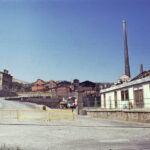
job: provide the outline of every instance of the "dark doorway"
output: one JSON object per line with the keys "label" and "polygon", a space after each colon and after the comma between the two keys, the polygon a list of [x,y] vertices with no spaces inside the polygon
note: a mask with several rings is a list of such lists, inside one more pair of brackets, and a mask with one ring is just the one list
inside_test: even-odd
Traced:
{"label": "dark doorway", "polygon": [[135,90],[134,93],[134,98],[135,108],[143,108],[144,106],[143,94],[143,90]]}

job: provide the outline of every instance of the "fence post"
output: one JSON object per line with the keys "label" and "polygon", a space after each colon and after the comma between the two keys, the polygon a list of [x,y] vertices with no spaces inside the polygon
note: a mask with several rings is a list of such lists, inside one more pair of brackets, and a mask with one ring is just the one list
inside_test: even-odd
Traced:
{"label": "fence post", "polygon": [[48,121],[51,121],[50,116],[50,111],[48,111]]}
{"label": "fence post", "polygon": [[74,112],[72,112],[72,120],[74,120]]}
{"label": "fence post", "polygon": [[17,110],[17,119],[20,120],[20,110]]}
{"label": "fence post", "polygon": [[45,121],[47,121],[47,111],[45,111]]}

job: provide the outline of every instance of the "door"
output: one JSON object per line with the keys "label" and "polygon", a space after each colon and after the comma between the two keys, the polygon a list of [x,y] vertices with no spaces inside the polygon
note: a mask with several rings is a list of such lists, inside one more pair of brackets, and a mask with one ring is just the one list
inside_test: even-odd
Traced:
{"label": "door", "polygon": [[143,108],[144,106],[143,94],[143,90],[135,90],[134,93],[134,98],[135,108]]}

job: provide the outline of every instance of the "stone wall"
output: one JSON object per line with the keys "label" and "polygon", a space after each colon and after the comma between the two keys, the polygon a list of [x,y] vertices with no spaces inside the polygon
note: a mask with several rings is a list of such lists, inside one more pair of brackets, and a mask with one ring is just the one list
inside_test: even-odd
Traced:
{"label": "stone wall", "polygon": [[92,117],[101,118],[115,120],[129,121],[133,122],[137,122],[150,123],[150,111],[142,110],[85,110],[87,111],[87,115]]}

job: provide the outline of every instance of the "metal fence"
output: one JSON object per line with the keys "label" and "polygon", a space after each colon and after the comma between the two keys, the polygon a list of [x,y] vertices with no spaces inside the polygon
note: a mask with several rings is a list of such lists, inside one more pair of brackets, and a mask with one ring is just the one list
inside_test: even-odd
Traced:
{"label": "metal fence", "polygon": [[22,110],[8,109],[0,109],[0,120],[6,120],[10,119],[11,121],[11,119],[20,120],[41,120],[48,121],[62,119],[69,119],[74,120],[74,112],[73,114],[72,110],[58,110],[60,109],[56,110],[55,109],[47,110],[42,110],[30,109],[24,110],[26,109]]}
{"label": "metal fence", "polygon": [[101,103],[100,96],[96,96],[88,95],[90,96],[85,97],[87,96],[83,97],[82,98],[83,106],[86,107],[101,107]]}
{"label": "metal fence", "polygon": [[83,103],[83,106],[89,108],[101,109],[122,110],[127,110],[125,109],[132,110],[150,110],[150,98],[145,98],[137,100],[133,99],[123,100],[118,99],[116,100],[106,99],[105,101],[97,98],[94,99],[92,98],[87,97],[82,99]]}

